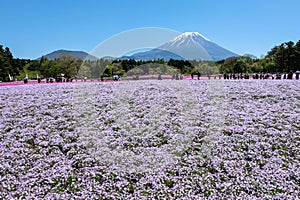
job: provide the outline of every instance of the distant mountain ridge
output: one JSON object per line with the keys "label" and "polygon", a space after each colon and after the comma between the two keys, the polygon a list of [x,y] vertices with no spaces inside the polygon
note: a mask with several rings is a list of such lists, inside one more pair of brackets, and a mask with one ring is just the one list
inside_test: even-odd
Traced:
{"label": "distant mountain ridge", "polygon": [[[218,61],[223,60],[229,57],[238,57],[239,55],[226,49],[211,41],[201,34],[197,32],[186,32],[179,35],[172,40],[163,44],[160,46],[147,51],[135,53],[129,56],[124,56],[117,58],[107,56],[101,59],[111,59],[109,60],[118,59],[122,59],[147,60],[152,60],[163,59],[167,61],[171,59],[182,60],[197,60],[214,61]],[[98,58],[83,51],[58,50],[43,56],[50,60],[53,60],[59,57],[60,55],[65,54],[71,55],[77,58],[77,59],[94,61],[100,58]]]}
{"label": "distant mountain ridge", "polygon": [[185,58],[181,57],[181,56],[169,51],[164,50],[156,48],[148,51],[136,53],[130,56],[123,56],[119,59],[127,59],[144,60],[156,60],[161,59],[168,60],[172,59],[179,60],[185,60]]}
{"label": "distant mountain ridge", "polygon": [[89,60],[97,60],[98,58],[83,51],[79,51],[65,50],[58,50],[54,51],[48,54],[44,55],[44,57],[45,57],[49,60],[54,60],[58,58],[60,56],[64,54],[70,55],[76,57],[77,59],[86,60],[84,59]]}
{"label": "distant mountain ridge", "polygon": [[178,36],[172,40],[154,49],[147,51],[134,54],[125,58],[129,58],[139,60],[148,60],[159,59],[170,60],[170,58],[176,59],[195,60],[202,60],[219,61],[225,59],[229,57],[235,57],[239,56],[239,55],[228,50],[222,47],[211,41],[199,33],[197,32],[187,32]]}

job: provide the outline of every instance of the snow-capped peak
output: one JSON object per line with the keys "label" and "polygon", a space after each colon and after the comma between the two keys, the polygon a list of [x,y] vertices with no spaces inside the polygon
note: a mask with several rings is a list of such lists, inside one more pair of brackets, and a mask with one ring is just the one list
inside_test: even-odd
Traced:
{"label": "snow-capped peak", "polygon": [[205,40],[210,41],[210,40],[198,32],[187,32],[183,33],[178,36],[173,40],[176,41],[188,38],[194,39],[195,38],[200,38],[200,37],[204,39]]}

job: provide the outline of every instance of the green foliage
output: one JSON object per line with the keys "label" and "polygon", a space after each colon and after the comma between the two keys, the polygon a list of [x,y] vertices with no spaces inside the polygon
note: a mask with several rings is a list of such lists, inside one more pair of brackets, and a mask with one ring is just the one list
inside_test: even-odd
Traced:
{"label": "green foliage", "polygon": [[36,60],[31,61],[29,64],[28,64],[26,68],[31,71],[35,71],[40,70],[40,65],[41,67],[40,61]]}
{"label": "green foliage", "polygon": [[20,80],[25,79],[23,78],[27,76],[25,75],[27,75],[29,79],[36,79],[38,73],[39,76],[40,74],[40,72],[36,70],[37,71],[31,71],[27,69],[27,65],[28,66],[27,64],[23,69],[18,76],[15,76],[15,79]]}
{"label": "green foliage", "polygon": [[[220,73],[228,73],[237,74],[242,73],[246,74],[257,73],[267,73],[286,72],[290,72],[290,71],[294,72],[299,70],[300,63],[300,59],[297,60],[297,55],[294,50],[284,50],[284,48],[292,48],[292,43],[285,43],[281,45],[276,47],[275,47],[270,51],[266,57],[259,59],[255,58],[255,57],[250,55],[246,55],[238,57],[231,57],[217,63],[220,67]],[[284,58],[281,53],[284,51],[289,52]],[[300,48],[300,40],[298,43]]]}
{"label": "green foliage", "polygon": [[[93,61],[87,60],[83,62],[77,74],[85,74],[84,76],[91,78],[98,78],[105,73],[106,67],[111,64],[112,61],[108,59],[100,59],[96,61]],[[86,73],[87,71],[91,74],[89,75]],[[83,72],[84,70],[85,72]]]}
{"label": "green foliage", "polygon": [[[47,58],[42,57],[39,62],[39,68],[40,74],[44,77],[54,77],[54,78],[58,77],[62,74],[67,78],[71,78],[77,75],[79,71],[80,67],[82,63],[82,60],[79,60],[72,56],[71,55],[63,54],[56,59],[54,60],[47,60]],[[36,61],[31,61],[34,62]]]}
{"label": "green foliage", "polygon": [[167,64],[170,66],[172,66],[180,70],[180,73],[185,74],[189,74],[193,72],[194,68],[194,67],[189,61],[179,60],[170,59]]}
{"label": "green foliage", "polygon": [[274,71],[279,72],[292,72],[300,70],[300,40],[295,44],[290,41],[291,42],[282,43],[281,45],[277,46],[276,46],[269,51],[268,54],[266,58],[267,59],[274,62]]}
{"label": "green foliage", "polygon": [[135,75],[159,75],[157,74],[172,75],[178,73],[178,70],[173,67],[167,65],[167,64],[152,63],[149,63],[138,66],[132,69],[125,74],[126,75],[130,76]]}
{"label": "green foliage", "polygon": [[238,57],[230,57],[228,58],[221,64],[220,71],[224,73],[235,73],[234,71],[236,63],[237,63],[238,59]]}
{"label": "green foliage", "polygon": [[105,75],[103,76],[106,76],[111,77],[113,74],[113,66],[111,65],[110,65],[106,66],[106,67],[103,74]]}
{"label": "green foliage", "polygon": [[82,63],[82,61],[80,60],[78,60],[73,56],[66,54],[64,54],[60,56],[54,61],[56,61],[57,69],[58,74],[64,74],[65,77],[74,77],[77,73],[79,68]]}
{"label": "green foliage", "polygon": [[211,62],[205,61],[207,62],[202,62],[197,69],[201,74],[205,75],[218,74],[219,72],[218,66],[213,62]]}
{"label": "green foliage", "polygon": [[0,81],[10,81],[14,80],[15,76],[18,76],[23,69],[23,68],[29,61],[30,60],[22,59],[15,59],[10,51],[10,50],[7,46],[4,50],[2,45],[0,45]]}
{"label": "green foliage", "polygon": [[136,67],[138,68],[134,68],[129,71],[128,71],[126,75],[130,76],[135,75],[144,75],[145,73],[143,70],[143,69]]}

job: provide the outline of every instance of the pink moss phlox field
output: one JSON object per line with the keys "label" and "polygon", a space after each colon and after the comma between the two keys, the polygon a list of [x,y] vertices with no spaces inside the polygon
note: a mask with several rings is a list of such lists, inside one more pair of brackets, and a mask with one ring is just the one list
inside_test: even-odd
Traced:
{"label": "pink moss phlox field", "polygon": [[[4,86],[0,88],[0,199],[300,199],[300,81],[245,80],[235,81],[195,81],[188,80],[178,81],[153,81],[143,81],[99,83],[57,84],[36,84],[16,86]],[[218,129],[212,128],[214,98],[210,86],[214,82],[222,85],[223,91],[218,100],[223,102],[223,107],[218,107],[225,118]],[[217,132],[212,142],[207,140],[213,129]],[[163,156],[156,152],[168,152]]]}

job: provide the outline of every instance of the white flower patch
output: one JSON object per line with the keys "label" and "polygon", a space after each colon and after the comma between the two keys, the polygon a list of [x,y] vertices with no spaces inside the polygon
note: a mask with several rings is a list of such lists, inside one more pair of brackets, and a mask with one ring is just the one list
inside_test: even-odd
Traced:
{"label": "white flower patch", "polygon": [[95,93],[100,85],[90,85],[82,90],[84,100],[77,99],[81,108],[83,108],[83,115],[86,114],[89,118],[83,118],[84,123],[80,123],[84,127],[77,127],[81,132],[80,134],[83,141],[88,141],[87,144],[90,148],[91,153],[98,159],[121,171],[134,172],[140,172],[156,170],[160,170],[180,159],[182,155],[191,145],[197,131],[197,121],[200,121],[201,116],[198,100],[194,90],[191,86],[191,82],[185,81],[176,82],[172,81],[138,81],[136,82],[121,82],[115,83],[113,87],[105,93],[106,103],[106,108],[98,112],[93,99],[101,99],[103,95],[103,89],[99,94],[98,98]]}
{"label": "white flower patch", "polygon": [[7,199],[184,199],[298,199],[300,191],[299,157],[300,147],[300,81],[264,80],[158,81],[148,81],[48,84],[0,87],[0,198]]}

